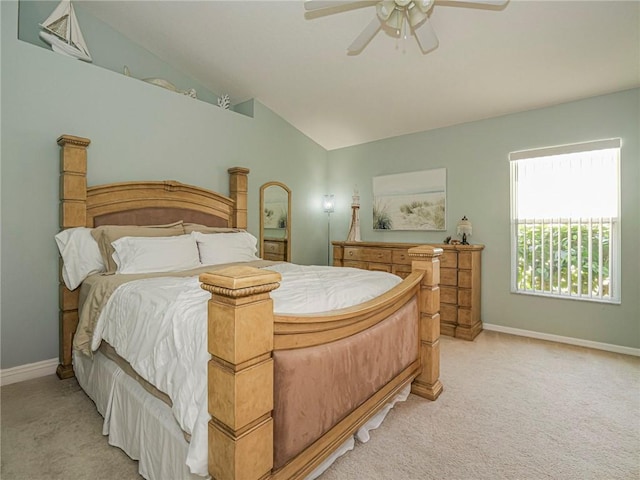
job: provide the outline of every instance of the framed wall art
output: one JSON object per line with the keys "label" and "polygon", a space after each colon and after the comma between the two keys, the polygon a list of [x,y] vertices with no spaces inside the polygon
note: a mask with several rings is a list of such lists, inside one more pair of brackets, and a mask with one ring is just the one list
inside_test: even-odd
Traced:
{"label": "framed wall art", "polygon": [[421,171],[373,177],[373,230],[421,230],[446,231],[446,167]]}

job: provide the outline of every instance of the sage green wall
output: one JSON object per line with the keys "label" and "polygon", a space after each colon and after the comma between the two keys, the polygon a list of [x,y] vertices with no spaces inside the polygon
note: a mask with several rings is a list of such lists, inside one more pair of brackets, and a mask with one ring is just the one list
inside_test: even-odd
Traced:
{"label": "sage green wall", "polygon": [[[482,261],[482,319],[486,323],[630,347],[640,347],[640,153],[640,88],[622,92],[511,115],[379,141],[329,152],[329,185],[342,207],[335,215],[333,239],[345,239],[347,234],[350,198],[354,183],[358,185],[361,197],[361,232],[364,241],[440,242],[448,235],[455,237],[455,223],[465,214],[473,223],[471,242],[485,244]],[[510,179],[508,155],[512,151],[609,138],[622,137],[621,164],[622,218],[622,304],[613,305],[510,294]],[[447,167],[447,232],[373,232],[372,227],[372,176],[429,169]]]}
{"label": "sage green wall", "polygon": [[228,193],[227,167],[244,166],[251,169],[249,180],[249,231],[258,235],[258,192],[261,184],[274,180],[287,184],[292,189],[292,258],[297,263],[324,263],[326,253],[326,219],[319,206],[326,182],[326,151],[257,101],[253,106],[254,118],[225,110],[53,52],[17,39],[17,2],[1,1],[1,173],[1,365],[3,369],[50,359],[58,356],[58,256],[53,237],[58,231],[58,198],[59,148],[55,141],[60,134],[83,136],[92,139],[88,152],[88,183],[95,184],[136,179],[172,179]]}
{"label": "sage green wall", "polygon": [[[87,12],[82,2],[74,2],[74,9],[84,37],[93,60],[93,65],[108,69],[122,74],[125,64],[130,70],[131,76],[139,79],[146,78],[162,78],[172,83],[181,91],[195,88],[199,100],[205,101],[217,105],[218,94],[205,87],[199,82],[189,77],[144,49]],[[43,22],[52,12],[58,4],[59,0],[19,0],[18,26],[18,38],[51,51],[51,46],[39,37],[40,29],[39,24]]]}

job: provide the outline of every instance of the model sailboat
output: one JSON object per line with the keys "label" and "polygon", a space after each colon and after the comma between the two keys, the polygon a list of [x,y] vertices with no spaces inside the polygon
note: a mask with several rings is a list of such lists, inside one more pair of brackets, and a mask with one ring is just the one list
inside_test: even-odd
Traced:
{"label": "model sailboat", "polygon": [[43,30],[40,32],[40,36],[45,42],[49,43],[54,51],[88,62],[93,62],[89,52],[78,23],[73,6],[69,0],[63,0],[49,16],[49,17],[40,24]]}

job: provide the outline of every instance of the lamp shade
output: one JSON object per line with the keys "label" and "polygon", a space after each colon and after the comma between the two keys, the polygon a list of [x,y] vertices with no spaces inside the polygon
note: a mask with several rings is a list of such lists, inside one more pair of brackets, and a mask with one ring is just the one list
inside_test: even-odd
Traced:
{"label": "lamp shade", "polygon": [[457,227],[457,234],[460,235],[466,235],[471,236],[472,234],[472,225],[470,221],[468,220],[466,216],[462,216],[464,217],[458,222]]}
{"label": "lamp shade", "polygon": [[457,234],[462,236],[462,245],[468,245],[467,236],[471,236],[472,232],[472,223],[468,220],[466,216],[462,216],[464,217],[458,222],[457,227]]}
{"label": "lamp shade", "polygon": [[332,194],[328,195],[324,195],[323,198],[323,209],[325,213],[332,213],[334,212],[335,204],[334,196],[335,195]]}

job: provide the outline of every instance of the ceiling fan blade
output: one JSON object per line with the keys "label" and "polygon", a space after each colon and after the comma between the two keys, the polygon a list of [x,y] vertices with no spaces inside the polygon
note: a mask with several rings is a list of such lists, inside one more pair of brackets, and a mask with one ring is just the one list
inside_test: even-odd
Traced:
{"label": "ceiling fan blade", "polygon": [[428,18],[422,24],[417,26],[413,30],[422,52],[426,54],[436,48],[439,44],[439,42],[431,24]]}
{"label": "ceiling fan blade", "polygon": [[348,48],[347,51],[350,54],[356,54],[363,50],[364,48],[378,32],[381,28],[382,24],[376,15],[374,18],[368,25],[353,42]]}
{"label": "ceiling fan blade", "polygon": [[376,2],[371,1],[350,0],[306,0],[304,3],[304,7],[306,11],[315,11],[325,9],[340,7],[351,7],[356,8],[360,6],[368,6]]}

